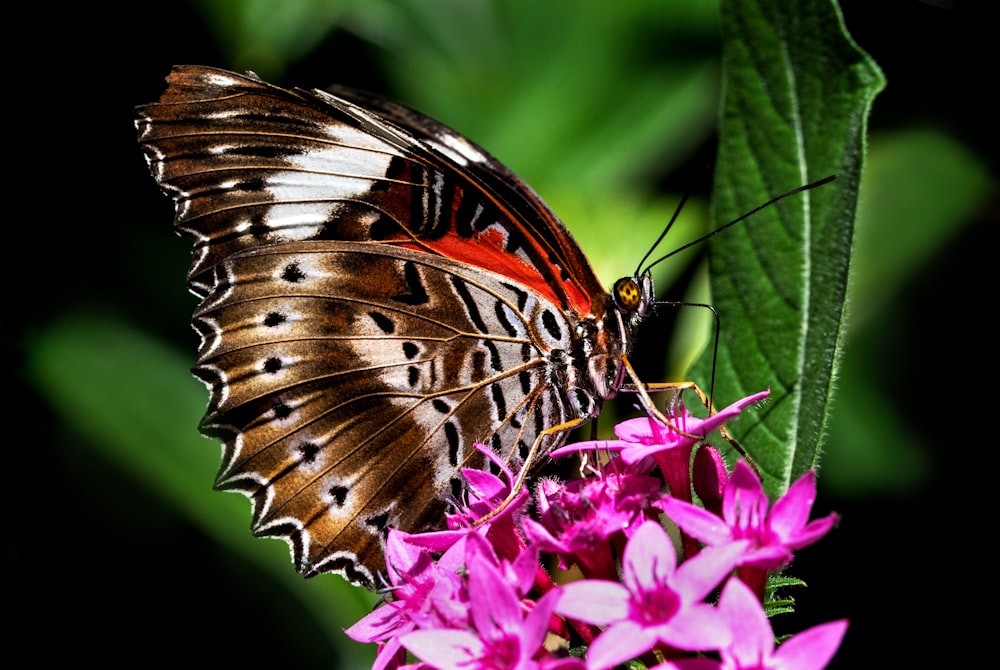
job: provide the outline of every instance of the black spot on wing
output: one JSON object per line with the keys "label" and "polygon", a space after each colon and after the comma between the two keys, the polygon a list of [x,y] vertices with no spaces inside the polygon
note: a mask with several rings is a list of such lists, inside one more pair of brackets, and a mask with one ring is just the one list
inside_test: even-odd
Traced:
{"label": "black spot on wing", "polygon": [[490,363],[491,367],[494,372],[499,372],[504,371],[499,353],[494,343],[489,340],[487,340],[483,343],[489,352],[490,356]]}
{"label": "black spot on wing", "polygon": [[459,463],[460,447],[461,445],[458,430],[452,421],[444,423],[444,431],[448,444],[448,454],[449,464],[453,467],[457,467]]}
{"label": "black spot on wing", "polygon": [[497,410],[497,415],[502,419],[506,417],[507,415],[506,401],[500,384],[491,384],[490,389],[494,404]]}
{"label": "black spot on wing", "polygon": [[478,349],[472,352],[472,379],[483,379],[486,375],[485,365],[486,357],[486,353]]}
{"label": "black spot on wing", "polygon": [[292,262],[285,266],[282,272],[281,279],[290,283],[297,283],[301,281],[305,278],[305,274],[300,270],[298,263]]}
{"label": "black spot on wing", "polygon": [[522,370],[518,375],[518,380],[519,380],[522,392],[524,395],[528,395],[531,390],[531,377],[530,373],[526,370]]}
{"label": "black spot on wing", "polygon": [[298,449],[301,455],[300,460],[301,463],[313,463],[319,451],[319,446],[310,442],[299,445]]}
{"label": "black spot on wing", "polygon": [[228,155],[243,156],[247,157],[271,159],[279,158],[283,158],[300,153],[296,150],[277,146],[252,145],[247,145],[231,146],[224,149],[223,154]]}
{"label": "black spot on wing", "polygon": [[396,302],[412,306],[425,304],[429,302],[429,298],[418,271],[414,263],[410,261],[406,261],[403,266],[404,281],[407,287],[407,292],[398,294],[392,298]]}
{"label": "black spot on wing", "polygon": [[343,507],[349,490],[347,487],[338,485],[331,488],[328,492],[333,499],[337,507]]}
{"label": "black spot on wing", "polygon": [[269,312],[265,317],[263,322],[266,327],[273,327],[277,326],[286,321],[286,316],[278,312]]}
{"label": "black spot on wing", "polygon": [[517,308],[519,312],[523,314],[527,306],[528,292],[518,286],[513,284],[504,283],[502,285],[517,296]]}
{"label": "black spot on wing", "polygon": [[455,228],[458,235],[462,238],[467,239],[473,237],[476,231],[477,224],[481,224],[483,209],[482,205],[475,197],[466,197],[462,195],[454,214]]}
{"label": "black spot on wing", "polygon": [[562,331],[558,320],[554,313],[550,310],[546,309],[542,314],[542,323],[551,338],[557,341],[561,341],[562,337]]}
{"label": "black spot on wing", "polygon": [[376,241],[384,240],[399,232],[401,227],[396,220],[382,213],[369,227],[369,235],[371,240]]}
{"label": "black spot on wing", "polygon": [[517,337],[518,332],[514,325],[510,322],[505,304],[498,300],[495,303],[495,313],[498,321],[510,337]]}
{"label": "black spot on wing", "polygon": [[483,321],[476,302],[472,297],[464,280],[452,275],[451,282],[458,296],[464,304],[469,318],[480,333],[489,333],[488,329],[486,325]]}
{"label": "black spot on wing", "polygon": [[391,334],[395,331],[395,326],[392,320],[385,315],[379,312],[371,311],[369,315],[375,323],[378,328],[385,334]]}

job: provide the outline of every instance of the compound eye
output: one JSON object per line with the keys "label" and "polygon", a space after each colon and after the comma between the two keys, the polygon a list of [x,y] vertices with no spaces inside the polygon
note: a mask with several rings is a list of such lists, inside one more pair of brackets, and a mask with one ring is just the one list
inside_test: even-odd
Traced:
{"label": "compound eye", "polygon": [[625,277],[616,281],[613,288],[612,295],[617,306],[622,309],[629,312],[633,312],[637,310],[641,301],[641,291],[639,286],[633,278],[629,277]]}

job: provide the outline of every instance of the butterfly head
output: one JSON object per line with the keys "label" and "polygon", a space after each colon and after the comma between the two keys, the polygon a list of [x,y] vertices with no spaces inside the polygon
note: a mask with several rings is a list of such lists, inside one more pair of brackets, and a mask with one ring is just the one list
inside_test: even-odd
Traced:
{"label": "butterfly head", "polygon": [[611,292],[613,303],[623,322],[631,332],[649,313],[654,301],[654,291],[653,280],[650,272],[646,271],[640,274],[621,278],[615,282]]}

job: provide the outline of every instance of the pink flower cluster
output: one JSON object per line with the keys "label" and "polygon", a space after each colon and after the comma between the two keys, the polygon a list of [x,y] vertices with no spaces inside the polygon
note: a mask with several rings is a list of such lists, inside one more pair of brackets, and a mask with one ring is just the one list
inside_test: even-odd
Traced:
{"label": "pink flower cluster", "polygon": [[[706,419],[696,419],[680,407],[668,426],[643,417],[617,425],[618,440],[579,443],[553,453],[595,449],[619,453],[590,477],[566,483],[543,479],[537,486],[533,515],[528,516],[524,491],[500,513],[478,523],[506,499],[515,476],[499,462],[506,481],[483,471],[465,471],[470,497],[464,509],[449,517],[449,530],[415,535],[390,531],[386,557],[391,599],[346,631],[354,640],[379,644],[374,669],[524,670],[605,669],[630,661],[665,670],[818,670],[826,666],[846,632],[846,620],[815,626],[778,646],[761,602],[768,572],[786,567],[796,550],[818,540],[836,523],[836,514],[808,522],[815,495],[814,473],[803,475],[772,507],[756,474],[741,460],[727,476],[720,454],[709,445],[698,450],[691,468],[691,453],[699,439],[767,393],[747,398]],[[558,586],[539,563],[542,554],[555,555],[564,569],[576,565],[585,578]],[[662,512],[681,533],[682,562],[660,521]],[[692,486],[705,507],[692,504]]]}

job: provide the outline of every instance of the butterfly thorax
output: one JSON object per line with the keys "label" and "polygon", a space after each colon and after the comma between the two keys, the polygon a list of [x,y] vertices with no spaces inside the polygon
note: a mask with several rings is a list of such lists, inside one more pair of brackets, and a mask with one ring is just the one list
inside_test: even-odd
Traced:
{"label": "butterfly thorax", "polygon": [[[572,374],[561,374],[551,380],[556,388],[565,388],[568,401],[576,418],[587,419],[597,416],[604,401],[613,398],[623,385],[626,372],[623,360],[630,352],[636,329],[652,308],[654,291],[651,276],[645,274],[639,277],[624,277],[616,282],[611,292],[605,295],[603,304],[590,315],[578,319],[574,327],[571,357],[573,362]],[[560,353],[554,352],[550,357],[557,371],[563,359]]]}

